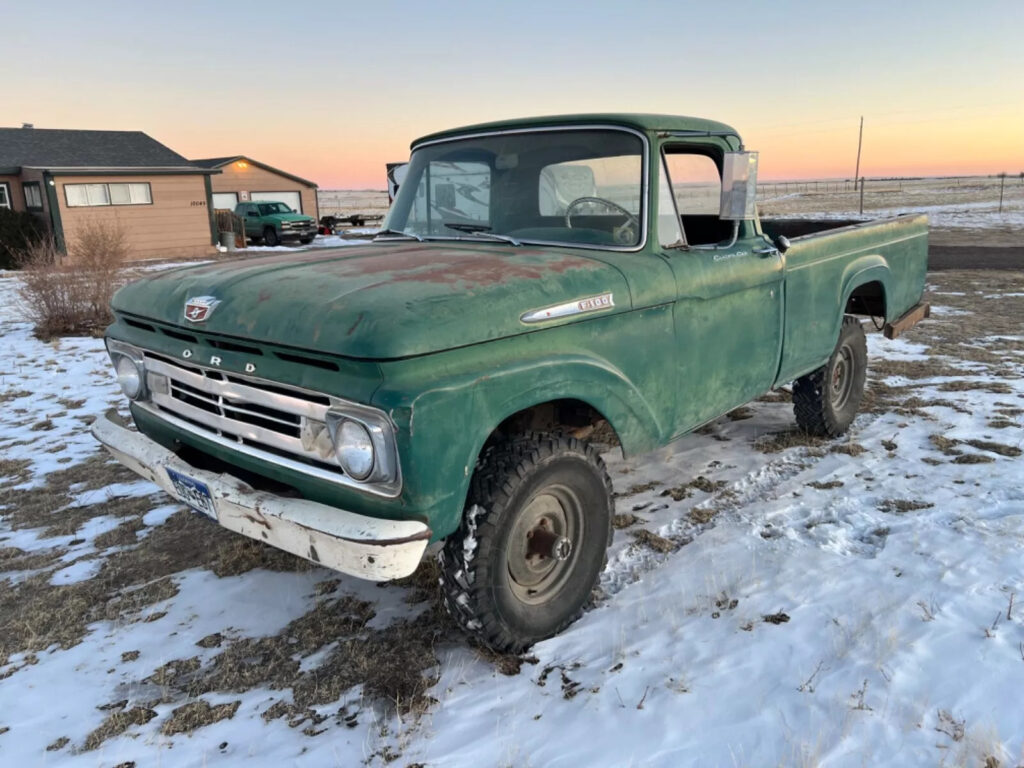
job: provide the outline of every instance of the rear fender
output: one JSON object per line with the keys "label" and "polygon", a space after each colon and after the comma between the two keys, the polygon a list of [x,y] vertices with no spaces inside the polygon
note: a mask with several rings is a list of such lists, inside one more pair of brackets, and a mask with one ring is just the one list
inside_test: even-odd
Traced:
{"label": "rear fender", "polygon": [[881,284],[886,302],[886,320],[889,320],[890,309],[888,299],[891,294],[892,274],[887,261],[884,257],[878,254],[871,254],[862,256],[848,264],[844,270],[841,283],[842,289],[838,297],[840,310],[835,318],[832,336],[834,344],[838,340],[844,312],[851,296],[857,288],[868,283],[877,282]]}

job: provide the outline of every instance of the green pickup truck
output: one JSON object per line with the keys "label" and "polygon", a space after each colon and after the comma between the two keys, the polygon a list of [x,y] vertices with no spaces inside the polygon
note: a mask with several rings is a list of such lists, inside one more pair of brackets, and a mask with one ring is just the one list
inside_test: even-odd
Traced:
{"label": "green pickup truck", "polygon": [[867,361],[861,317],[879,318],[891,338],[926,316],[927,219],[910,215],[874,222],[758,221],[754,198],[757,159],[730,126],[708,120],[658,115],[598,114],[507,121],[447,131],[414,141],[407,178],[373,244],[204,265],[148,276],[118,291],[106,344],[138,430],[128,428],[112,411],[93,424],[94,435],[124,464],[223,526],[339,571],[371,580],[392,580],[414,572],[430,544],[440,560],[445,603],[462,627],[496,649],[518,650],[562,630],[581,613],[605,564],[613,511],[611,480],[591,436],[613,434],[627,457],[652,450],[775,388],[792,383],[796,422],[808,432],[833,437],[847,429],[860,406]]}
{"label": "green pickup truck", "polygon": [[285,241],[297,240],[303,244],[310,244],[317,234],[317,225],[315,219],[298,213],[283,202],[267,201],[238,203],[234,212],[243,222],[247,238],[262,242],[268,246],[276,246]]}

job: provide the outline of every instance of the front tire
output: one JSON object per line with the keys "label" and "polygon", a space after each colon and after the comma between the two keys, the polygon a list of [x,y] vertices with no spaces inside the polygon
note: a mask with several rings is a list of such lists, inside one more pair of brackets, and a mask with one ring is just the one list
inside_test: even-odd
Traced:
{"label": "front tire", "polygon": [[800,378],[794,383],[793,392],[794,411],[797,423],[801,430],[810,434],[825,437],[835,437],[844,434],[857,414],[862,398],[866,378],[867,364],[866,340],[862,325],[858,319],[848,315],[843,318],[839,339],[836,347],[826,365]]}
{"label": "front tire", "polygon": [[461,627],[486,645],[500,652],[519,652],[538,641],[559,633],[581,614],[603,569],[612,533],[611,521],[613,507],[610,478],[596,449],[584,441],[544,434],[517,438],[491,447],[481,459],[471,482],[464,521],[458,532],[448,538],[440,555],[442,596],[447,609]]}
{"label": "front tire", "polygon": [[280,239],[275,229],[268,227],[264,230],[264,235],[263,239],[266,246],[273,247],[279,245]]}

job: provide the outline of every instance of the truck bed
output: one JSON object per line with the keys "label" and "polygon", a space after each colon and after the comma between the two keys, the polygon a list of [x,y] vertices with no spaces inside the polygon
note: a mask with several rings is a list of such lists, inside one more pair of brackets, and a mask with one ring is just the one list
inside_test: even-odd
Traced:
{"label": "truck bed", "polygon": [[870,223],[871,219],[815,219],[793,218],[762,218],[760,222],[762,227],[762,231],[774,241],[778,236],[785,236],[791,240],[809,235],[836,229]]}
{"label": "truck bed", "polygon": [[790,239],[791,245],[785,254],[786,304],[783,354],[777,383],[784,383],[819,367],[828,359],[837,339],[843,312],[861,315],[884,315],[886,322],[892,323],[913,309],[921,301],[927,267],[927,216],[908,215],[873,221],[769,220],[761,222],[763,231],[776,237],[781,233]]}

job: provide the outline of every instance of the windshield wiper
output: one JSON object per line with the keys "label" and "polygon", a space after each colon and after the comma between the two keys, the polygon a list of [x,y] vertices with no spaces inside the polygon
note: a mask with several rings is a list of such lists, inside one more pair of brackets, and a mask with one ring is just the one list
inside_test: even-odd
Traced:
{"label": "windshield wiper", "polygon": [[374,239],[374,240],[378,239],[381,235],[396,235],[414,239],[419,242],[424,242],[423,237],[413,233],[392,229],[383,229],[378,231]]}
{"label": "windshield wiper", "polygon": [[508,235],[500,234],[491,232],[489,226],[481,224],[466,223],[460,222],[444,222],[443,225],[450,229],[480,236],[487,237],[509,243],[517,246],[521,245],[520,241]]}

